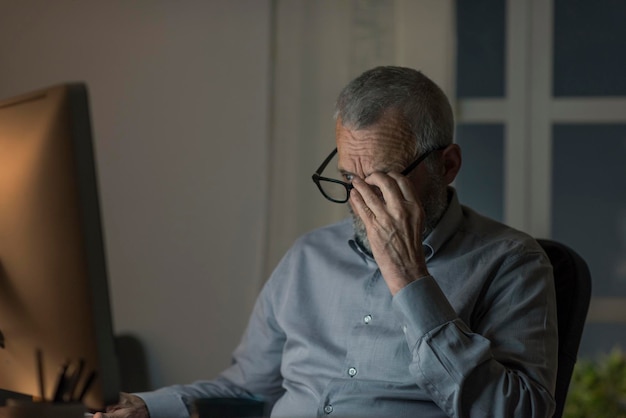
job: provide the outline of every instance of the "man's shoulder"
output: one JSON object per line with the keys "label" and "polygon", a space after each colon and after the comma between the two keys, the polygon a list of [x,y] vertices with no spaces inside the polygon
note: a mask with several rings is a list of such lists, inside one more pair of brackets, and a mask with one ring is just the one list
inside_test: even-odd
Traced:
{"label": "man's shoulder", "polygon": [[466,206],[462,206],[464,221],[461,228],[461,232],[466,238],[474,241],[475,245],[489,247],[499,247],[501,251],[508,253],[513,253],[544,252],[534,237],[523,231],[481,214]]}
{"label": "man's shoulder", "polygon": [[354,236],[354,232],[351,218],[346,218],[334,223],[314,229],[305,233],[298,238],[295,243],[294,246],[303,245],[319,244],[322,243],[326,245],[338,242],[345,243]]}
{"label": "man's shoulder", "polygon": [[353,238],[354,234],[350,218],[347,218],[332,224],[317,228],[303,234],[294,241],[279,264],[279,267],[290,266],[304,261],[317,263],[331,259],[348,257],[350,249],[349,241]]}
{"label": "man's shoulder", "polygon": [[498,259],[507,258],[522,253],[541,253],[542,249],[534,238],[525,232],[483,215],[471,208],[460,203],[454,189],[450,188],[450,198],[448,208],[431,236],[427,238],[426,243],[434,252],[443,252],[448,258],[467,257]]}
{"label": "man's shoulder", "polygon": [[274,288],[293,288],[293,286],[300,286],[313,276],[318,277],[322,271],[338,264],[344,264],[357,258],[349,243],[354,234],[350,218],[332,224],[312,230],[297,238],[278,264],[268,282],[274,283]]}

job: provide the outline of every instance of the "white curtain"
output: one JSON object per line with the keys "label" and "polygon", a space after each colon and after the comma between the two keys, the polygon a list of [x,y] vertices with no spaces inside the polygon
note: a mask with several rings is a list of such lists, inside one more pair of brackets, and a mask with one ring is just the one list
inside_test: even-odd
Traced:
{"label": "white curtain", "polygon": [[[274,7],[273,69],[270,134],[270,173],[265,278],[295,239],[304,232],[338,220],[347,215],[347,207],[326,201],[317,190],[311,179],[312,174],[322,161],[334,147],[334,122],[332,118],[336,96],[347,82],[365,70],[378,65],[402,65],[418,69],[437,82],[451,98],[454,90],[454,59],[455,55],[454,0],[275,0]],[[336,176],[336,162],[332,162],[325,173]]]}

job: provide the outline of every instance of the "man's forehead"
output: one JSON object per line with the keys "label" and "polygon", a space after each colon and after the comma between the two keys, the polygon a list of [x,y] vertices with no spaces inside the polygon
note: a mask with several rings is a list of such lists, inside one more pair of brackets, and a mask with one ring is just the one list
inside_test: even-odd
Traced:
{"label": "man's forehead", "polygon": [[356,126],[350,123],[346,123],[339,117],[336,122],[336,134],[351,134],[358,138],[372,136],[384,140],[398,140],[410,142],[413,135],[412,131],[404,119],[394,113],[390,113],[378,119],[376,122],[366,126]]}
{"label": "man's forehead", "polygon": [[384,120],[367,128],[355,129],[338,124],[336,131],[336,136],[339,159],[348,158],[361,158],[391,160],[388,162],[395,162],[393,160],[404,161],[408,158],[412,158],[415,151],[415,141],[412,136],[411,132],[400,124]]}
{"label": "man's forehead", "polygon": [[359,148],[350,146],[340,147],[341,142],[338,142],[338,158],[337,167],[341,172],[355,174],[362,176],[367,176],[377,171],[384,172],[403,170],[412,158],[406,149],[394,149],[383,146],[380,142],[376,145]]}

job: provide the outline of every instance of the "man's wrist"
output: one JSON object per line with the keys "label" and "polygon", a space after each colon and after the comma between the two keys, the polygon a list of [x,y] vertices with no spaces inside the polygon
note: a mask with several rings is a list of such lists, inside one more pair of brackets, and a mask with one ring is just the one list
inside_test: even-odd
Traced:
{"label": "man's wrist", "polygon": [[393,296],[405,287],[411,284],[416,281],[424,278],[430,275],[427,268],[423,267],[424,268],[419,268],[399,274],[393,278],[386,280],[388,286]]}

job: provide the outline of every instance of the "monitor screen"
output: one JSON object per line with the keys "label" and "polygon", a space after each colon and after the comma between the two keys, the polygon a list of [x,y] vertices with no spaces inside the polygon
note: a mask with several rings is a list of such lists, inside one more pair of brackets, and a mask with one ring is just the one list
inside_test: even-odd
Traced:
{"label": "monitor screen", "polygon": [[[0,102],[0,389],[47,400],[81,401],[89,409],[99,409],[118,400],[119,372],[116,359],[108,292],[108,285],[86,85],[79,83],[56,86]],[[59,394],[59,374],[65,368],[67,378]]]}

